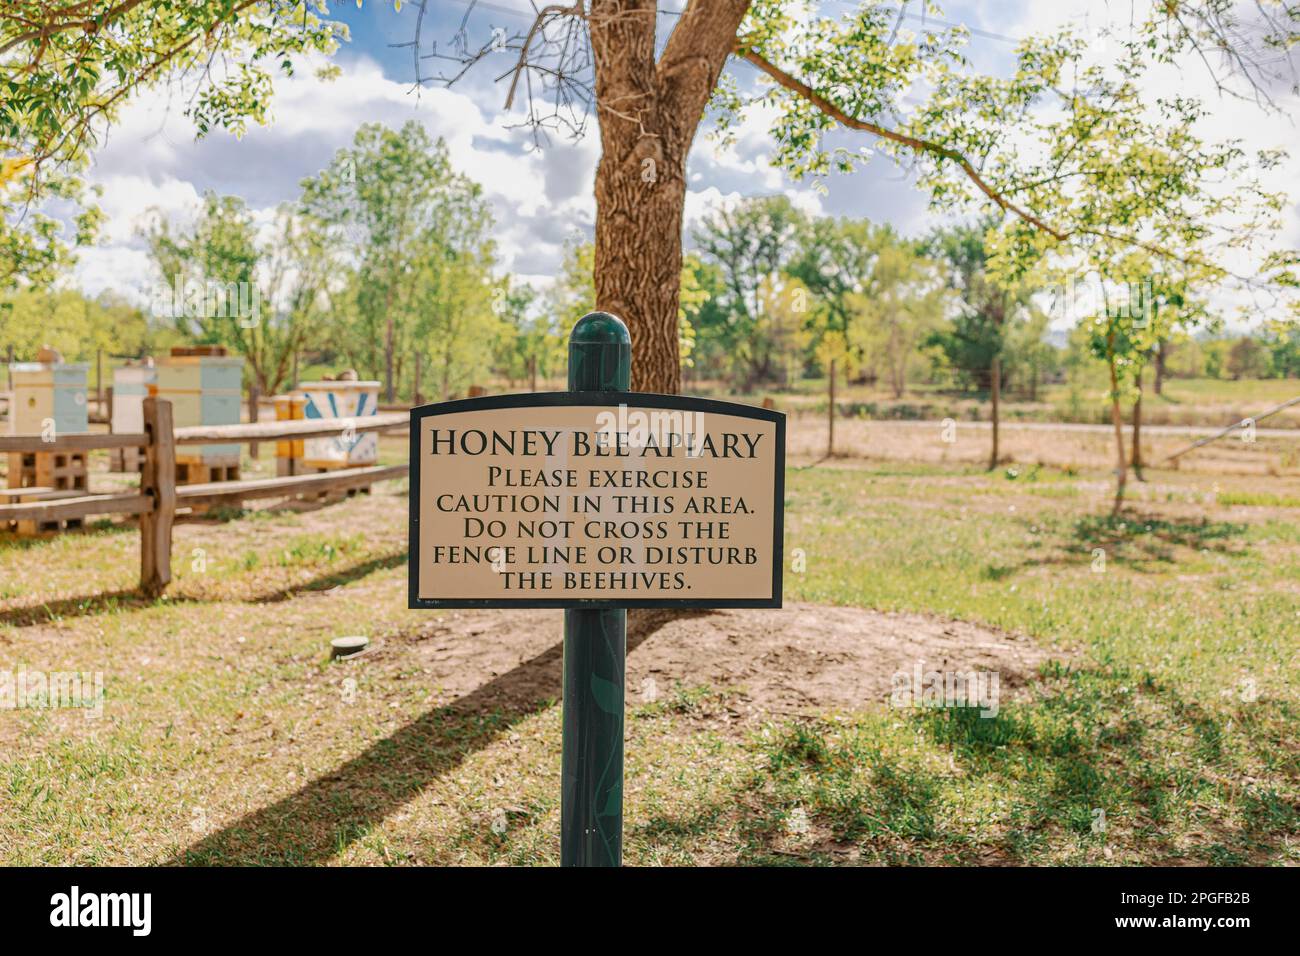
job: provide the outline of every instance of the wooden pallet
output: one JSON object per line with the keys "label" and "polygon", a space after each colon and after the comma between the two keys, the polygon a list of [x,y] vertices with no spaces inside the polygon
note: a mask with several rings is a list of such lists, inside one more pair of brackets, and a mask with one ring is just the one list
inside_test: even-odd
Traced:
{"label": "wooden pallet", "polygon": [[[84,527],[84,518],[36,521],[32,520],[22,520],[10,522],[0,522],[0,531],[6,526],[20,536],[28,537],[53,534],[71,530],[77,530]],[[12,503],[16,504],[83,496],[86,493],[82,490],[57,490],[47,487],[28,486],[18,488],[0,489],[0,503]]]}
{"label": "wooden pallet", "polygon": [[[241,480],[240,464],[211,465],[188,462],[176,462],[176,482],[177,486],[214,483],[236,482]],[[209,505],[197,505],[191,508],[191,515],[205,515],[213,506]],[[242,507],[242,502],[236,499],[223,503],[223,507],[232,507],[237,509]]]}
{"label": "wooden pallet", "polygon": [[188,462],[176,462],[176,484],[181,485],[200,484],[204,483],[234,481],[240,480],[240,465],[236,464],[211,465]]}
{"label": "wooden pallet", "polygon": [[[359,494],[371,495],[371,485],[342,490],[328,491],[302,495],[305,501],[318,501],[328,503],[336,503]],[[297,474],[320,474],[359,466],[351,464],[341,464],[333,467],[307,466],[299,460]]]}
{"label": "wooden pallet", "polygon": [[43,487],[56,491],[78,491],[85,495],[88,485],[88,460],[86,452],[65,451],[61,452],[10,452],[8,458],[8,487],[13,488]]}

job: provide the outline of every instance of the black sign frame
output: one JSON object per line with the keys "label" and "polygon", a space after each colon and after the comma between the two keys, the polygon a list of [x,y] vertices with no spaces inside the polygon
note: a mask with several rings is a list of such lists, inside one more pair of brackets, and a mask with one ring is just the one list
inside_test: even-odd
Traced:
{"label": "black sign frame", "polygon": [[[782,608],[785,500],[786,414],[755,406],[702,398],[654,393],[595,391],[567,391],[560,392],[495,395],[429,404],[411,409],[408,508],[408,609],[460,609],[515,608],[522,609],[711,608]],[[761,598],[618,598],[602,599],[532,598],[422,598],[418,596],[420,479],[422,464],[420,448],[422,422],[427,418],[456,413],[504,409],[567,406],[594,406],[616,409],[620,406],[733,416],[774,423],[776,448],[774,456],[772,571],[771,594]]]}

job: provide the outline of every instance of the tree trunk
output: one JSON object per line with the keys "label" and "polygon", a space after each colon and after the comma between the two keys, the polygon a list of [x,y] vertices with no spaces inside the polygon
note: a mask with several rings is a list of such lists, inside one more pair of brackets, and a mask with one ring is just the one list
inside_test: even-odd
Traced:
{"label": "tree trunk", "polygon": [[[641,140],[621,160],[611,156],[607,146],[596,175],[595,302],[592,307],[618,315],[629,326],[633,351],[632,390],[668,393],[680,391],[677,324],[682,256],[682,219],[685,190],[684,153],[672,153],[657,141]],[[640,159],[652,159],[659,182],[640,182]],[[654,154],[642,158],[642,151]]]}
{"label": "tree trunk", "polygon": [[1145,482],[1145,478],[1142,473],[1143,465],[1141,441],[1142,393],[1142,373],[1140,369],[1135,379],[1137,392],[1133,408],[1133,427],[1131,461],[1134,475],[1137,480]]}
{"label": "tree trunk", "polygon": [[835,389],[836,379],[836,360],[832,358],[829,364],[828,387],[828,434],[827,457],[830,458],[834,456]]}
{"label": "tree trunk", "polygon": [[589,16],[602,151],[595,179],[596,218],[594,268],[595,308],[615,314],[628,324],[633,346],[632,390],[674,393],[680,390],[678,327],[686,157],[710,94],[730,52],[750,0],[723,0],[689,4],[673,29],[658,63],[655,59],[656,4],[651,0],[592,0]]}
{"label": "tree trunk", "polygon": [[1113,351],[1113,332],[1108,339],[1108,364],[1111,388],[1112,410],[1112,421],[1115,436],[1117,457],[1116,480],[1116,490],[1112,514],[1117,516],[1122,506],[1127,478],[1127,470],[1122,429],[1122,414],[1120,400],[1118,377],[1116,366],[1116,357]]}
{"label": "tree trunk", "polygon": [[999,456],[999,441],[1001,373],[1000,355],[995,354],[992,359],[990,370],[991,426],[991,450],[988,470],[997,468]]}
{"label": "tree trunk", "polygon": [[394,321],[390,311],[386,321],[385,350],[385,388],[386,402],[391,405],[394,401],[394,390],[393,369]]}
{"label": "tree trunk", "polygon": [[1153,386],[1154,392],[1157,396],[1163,395],[1163,383],[1165,374],[1167,353],[1166,355],[1167,341],[1162,339],[1158,344],[1155,356],[1155,361],[1154,382]]}

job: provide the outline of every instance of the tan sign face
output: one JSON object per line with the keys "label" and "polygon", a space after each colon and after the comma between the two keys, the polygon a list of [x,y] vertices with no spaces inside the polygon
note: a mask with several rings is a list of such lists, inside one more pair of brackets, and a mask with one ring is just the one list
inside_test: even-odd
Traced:
{"label": "tan sign face", "polygon": [[779,413],[732,404],[674,397],[627,394],[629,405],[600,404],[614,397],[587,392],[481,398],[424,407],[412,412],[411,606],[780,606],[784,418]]}

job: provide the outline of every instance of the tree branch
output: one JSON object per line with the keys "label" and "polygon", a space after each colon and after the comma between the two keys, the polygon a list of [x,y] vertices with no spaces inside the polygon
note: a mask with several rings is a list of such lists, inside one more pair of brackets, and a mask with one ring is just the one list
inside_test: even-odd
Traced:
{"label": "tree branch", "polygon": [[736,54],[756,66],[783,87],[797,94],[846,127],[864,131],[903,145],[916,152],[934,155],[957,164],[982,193],[1005,212],[1009,212],[1058,241],[1065,242],[1075,236],[1085,235],[1104,240],[1122,243],[1189,267],[1197,267],[1221,273],[1249,285],[1253,280],[1199,257],[1182,255],[1155,243],[1097,228],[1078,227],[1073,229],[1061,229],[1049,225],[1039,217],[1013,202],[989,185],[960,151],[890,129],[853,117],[803,82],[782,70],[750,48],[741,40],[737,40],[734,49]]}
{"label": "tree branch", "polygon": [[97,23],[86,16],[80,16],[60,22],[50,22],[61,16],[70,16],[78,10],[76,6],[51,13],[50,20],[44,23],[38,28],[16,36],[0,47],[0,55],[3,55],[15,47],[34,39],[44,40],[54,33],[72,29],[85,29],[91,22],[96,27],[101,29],[110,26],[115,19],[141,4],[145,0],[124,0],[116,6],[106,11]]}
{"label": "tree branch", "polygon": [[[663,108],[694,120],[701,114],[725,64],[729,48],[751,4],[751,0],[691,0],[669,36],[656,68],[657,85],[664,99]],[[680,69],[700,69],[700,76],[696,82],[669,82]]]}
{"label": "tree branch", "polygon": [[757,67],[780,85],[806,99],[824,113],[847,127],[867,132],[908,147],[914,151],[928,153],[956,163],[981,192],[1004,211],[1010,212],[1059,241],[1067,240],[1069,234],[1049,225],[1032,213],[1012,202],[990,186],[965,156],[961,152],[853,117],[807,85],[779,68],[739,40],[734,48],[737,54]]}
{"label": "tree branch", "polygon": [[532,42],[538,30],[543,28],[547,19],[554,16],[584,16],[583,4],[580,0],[568,7],[558,4],[548,5],[538,12],[523,41],[516,66],[512,72],[512,76],[504,107],[507,112],[511,109],[519,77],[529,65],[528,56]]}

